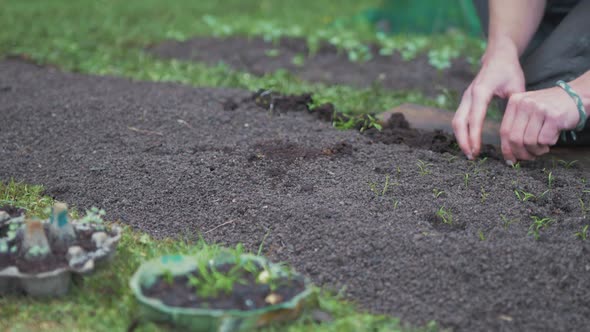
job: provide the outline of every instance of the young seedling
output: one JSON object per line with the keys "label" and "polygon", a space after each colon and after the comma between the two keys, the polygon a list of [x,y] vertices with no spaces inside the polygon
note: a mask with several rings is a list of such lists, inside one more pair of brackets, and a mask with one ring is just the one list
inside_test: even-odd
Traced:
{"label": "young seedling", "polygon": [[566,169],[570,169],[575,164],[579,161],[578,160],[574,160],[570,162],[563,160],[558,160],[559,163],[563,165]]}
{"label": "young seedling", "polygon": [[548,177],[548,188],[551,189],[552,189],[552,188],[554,181],[554,177],[551,171],[549,171],[547,175]]}
{"label": "young seedling", "polygon": [[463,177],[464,181],[465,188],[468,188],[469,180],[469,173],[465,173]]}
{"label": "young seedling", "polygon": [[378,184],[375,182],[370,182],[369,185],[370,190],[375,194],[375,197],[384,196],[387,192],[390,186],[390,174],[386,175],[385,182],[382,189],[378,189]]}
{"label": "young seedling", "polygon": [[452,225],[453,223],[453,217],[452,212],[450,209],[446,209],[444,205],[437,210],[436,215],[437,216],[441,219],[444,224]]}
{"label": "young seedling", "polygon": [[536,196],[534,194],[530,193],[524,191],[514,190],[514,192],[516,196],[520,201],[524,202],[532,199],[532,200],[536,199]]}
{"label": "young seedling", "polygon": [[454,155],[450,155],[450,156],[446,158],[446,161],[450,163],[451,163],[457,159],[458,159],[458,157]]}
{"label": "young seedling", "polygon": [[586,218],[587,215],[590,210],[590,207],[587,207],[585,203],[582,198],[579,198],[579,200],[582,212],[583,217]]}
{"label": "young seedling", "polygon": [[582,227],[581,231],[576,232],[575,235],[579,239],[584,241],[587,240],[587,237],[589,225],[586,225]]}
{"label": "young seedling", "polygon": [[480,193],[481,203],[484,203],[485,201],[489,195],[489,193],[487,193],[483,187],[482,185],[480,188]]}
{"label": "young seedling", "polygon": [[508,219],[505,215],[501,214],[500,216],[502,220],[503,224],[503,228],[506,230],[509,226],[511,224],[515,223],[519,221],[520,220],[515,218],[513,219]]}
{"label": "young seedling", "polygon": [[540,238],[540,231],[546,229],[554,220],[550,218],[546,217],[545,218],[541,218],[537,216],[530,216],[533,221],[529,228],[527,235],[532,235],[536,241]]}
{"label": "young seedling", "polygon": [[174,282],[174,276],[171,270],[167,269],[163,271],[162,276],[162,280],[168,284],[168,285],[172,285]]}
{"label": "young seedling", "polygon": [[436,188],[433,189],[433,194],[434,198],[438,199],[441,195],[445,194],[445,192]]}
{"label": "young seedling", "polygon": [[517,162],[513,164],[512,167],[514,170],[519,171],[521,168],[520,162]]}
{"label": "young seedling", "polygon": [[431,170],[428,168],[433,165],[425,162],[421,160],[418,160],[417,164],[416,164],[419,169],[419,173],[422,177],[423,176],[431,174]]}
{"label": "young seedling", "polygon": [[485,241],[485,239],[486,239],[484,234],[482,230],[478,230],[478,236],[480,240],[481,241]]}
{"label": "young seedling", "polygon": [[398,200],[394,200],[393,205],[394,210],[396,210],[398,208],[399,202]]}
{"label": "young seedling", "polygon": [[388,189],[390,180],[390,176],[388,173],[386,176],[385,182],[381,195],[384,196],[385,196],[386,193]]}

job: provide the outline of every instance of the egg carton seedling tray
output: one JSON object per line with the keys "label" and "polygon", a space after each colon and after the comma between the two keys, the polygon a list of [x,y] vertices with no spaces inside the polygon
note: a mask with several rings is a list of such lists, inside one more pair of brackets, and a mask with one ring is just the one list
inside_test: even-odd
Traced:
{"label": "egg carton seedling tray", "polygon": [[[35,223],[42,234],[51,234],[52,220],[30,222],[25,220],[24,215],[9,218],[0,218],[0,230],[5,233],[13,232],[12,236],[4,234],[0,239],[0,296],[20,294],[52,297],[66,294],[72,281],[72,275],[85,275],[90,273],[99,265],[110,260],[115,253],[122,231],[118,226],[107,227],[101,223],[94,224],[78,220],[67,221],[75,235],[67,245],[56,245],[56,241],[46,241],[52,244],[47,254],[37,259],[28,259],[24,257],[23,252],[24,243],[27,239],[27,227]],[[32,247],[29,252],[43,251],[37,247]]]}

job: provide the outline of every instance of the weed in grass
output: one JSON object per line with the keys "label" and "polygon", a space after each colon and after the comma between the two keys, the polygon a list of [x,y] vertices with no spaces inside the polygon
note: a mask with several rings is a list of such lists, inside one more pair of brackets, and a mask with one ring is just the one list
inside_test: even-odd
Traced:
{"label": "weed in grass", "polygon": [[501,214],[500,213],[501,220],[502,218],[503,227],[505,230],[508,229],[509,226],[514,223],[519,222],[519,219],[516,218],[512,219],[508,219],[505,215]]}
{"label": "weed in grass", "polygon": [[532,235],[536,241],[540,238],[540,231],[545,230],[550,224],[554,222],[554,220],[548,217],[540,218],[542,217],[534,216],[530,216],[533,221],[529,228],[527,235]]}
{"label": "weed in grass", "polygon": [[441,219],[444,224],[452,225],[453,223],[453,215],[451,210],[446,208],[444,207],[446,206],[442,206],[437,210],[436,215],[437,216]]}
{"label": "weed in grass", "polygon": [[442,195],[446,193],[445,192],[436,188],[433,189],[433,194],[434,198],[438,198]]}
{"label": "weed in grass", "polygon": [[589,225],[584,225],[581,230],[575,233],[575,236],[581,240],[585,241],[586,239],[587,241],[587,237]]}
{"label": "weed in grass", "polygon": [[416,165],[419,169],[419,174],[422,176],[428,175],[432,173],[430,169],[428,168],[433,165],[431,163],[427,163],[421,160],[418,160]]}

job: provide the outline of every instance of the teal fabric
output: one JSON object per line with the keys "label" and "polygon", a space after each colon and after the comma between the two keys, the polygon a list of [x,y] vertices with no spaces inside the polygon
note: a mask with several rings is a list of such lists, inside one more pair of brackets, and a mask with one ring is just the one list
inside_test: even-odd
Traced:
{"label": "teal fabric", "polygon": [[370,10],[365,13],[366,18],[373,23],[381,23],[386,22],[391,33],[421,33],[426,34],[443,33],[452,28],[461,30],[473,36],[481,36],[482,31],[476,11],[471,0],[422,0],[418,1],[406,0],[383,0],[382,7]]}

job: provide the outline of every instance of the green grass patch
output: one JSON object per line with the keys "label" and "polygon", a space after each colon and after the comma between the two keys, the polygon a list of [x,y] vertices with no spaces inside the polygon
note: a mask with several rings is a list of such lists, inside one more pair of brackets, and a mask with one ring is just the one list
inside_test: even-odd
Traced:
{"label": "green grass patch", "polygon": [[[215,253],[221,246],[185,239],[175,239],[155,240],[147,235],[132,230],[124,225],[124,232],[115,257],[111,265],[99,269],[91,275],[75,283],[70,291],[65,297],[52,299],[40,299],[12,296],[0,298],[0,331],[125,331],[136,317],[137,304],[128,286],[129,280],[142,261],[163,255],[177,253],[191,254],[197,252]],[[310,301],[311,305],[297,321],[288,325],[269,327],[266,331],[290,331],[294,332],[319,331],[437,331],[438,327],[435,323],[416,329],[402,325],[397,319],[383,315],[375,315],[360,310],[352,303],[346,301],[340,296],[316,288]],[[42,195],[43,188],[12,181],[5,183],[0,181],[1,205],[11,204],[25,209],[29,215],[47,216],[45,211],[54,203],[51,198]],[[320,323],[313,321],[312,310],[320,310],[327,313],[332,317],[332,321]],[[153,324],[142,324],[136,331],[161,331],[159,327]]]}

